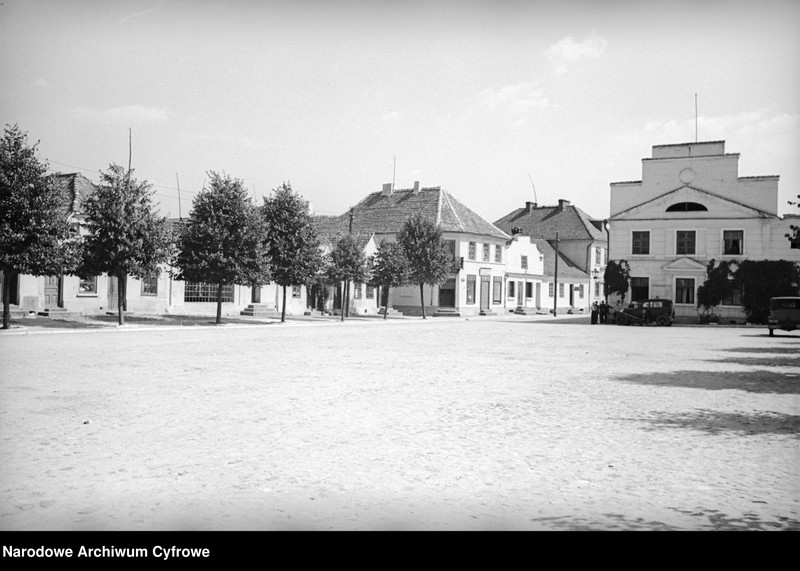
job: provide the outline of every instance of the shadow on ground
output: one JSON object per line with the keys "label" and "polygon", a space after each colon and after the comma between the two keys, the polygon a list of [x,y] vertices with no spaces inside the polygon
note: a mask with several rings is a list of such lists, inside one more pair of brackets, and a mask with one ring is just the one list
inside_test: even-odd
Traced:
{"label": "shadow on ground", "polygon": [[800,394],[800,375],[796,375],[764,370],[752,371],[708,371],[682,370],[671,372],[639,373],[620,376],[613,379],[622,382],[646,385],[713,390],[740,390],[755,393]]}
{"label": "shadow on ground", "polygon": [[723,359],[713,359],[708,362],[714,362],[733,363],[754,366],[796,367],[800,367],[800,356],[792,358],[793,357],[727,357]]}
{"label": "shadow on ground", "polygon": [[716,435],[723,433],[735,433],[747,436],[770,434],[789,435],[800,439],[800,416],[772,412],[762,413],[746,413],[740,412],[728,413],[717,411],[700,409],[693,412],[681,414],[653,412],[643,418],[629,419],[648,424],[644,430],[657,430],[667,428],[689,429]]}
{"label": "shadow on ground", "polygon": [[786,347],[752,347],[736,348],[722,349],[720,351],[740,353],[757,353],[784,354],[797,355],[800,348],[793,344],[786,344]]}

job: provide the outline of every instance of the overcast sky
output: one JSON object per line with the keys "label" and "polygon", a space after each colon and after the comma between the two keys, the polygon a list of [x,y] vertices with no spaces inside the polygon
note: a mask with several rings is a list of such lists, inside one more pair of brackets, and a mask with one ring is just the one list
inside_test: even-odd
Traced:
{"label": "overcast sky", "polygon": [[780,175],[780,213],[796,213],[786,202],[800,194],[800,3],[795,0],[634,2],[625,0],[581,2],[495,1],[297,1],[3,0],[0,10],[0,121],[20,125],[55,172],[81,172],[93,180],[113,161],[127,167],[129,128],[135,176],[153,182],[163,213],[178,216],[178,180],[185,217],[209,170],[240,177],[259,199],[286,180],[321,214],[339,214],[395,177],[396,188],[439,185],[491,222],[537,197],[539,204],[554,204],[563,197],[598,219],[608,216],[610,182],[641,179],[641,159],[650,156],[653,145],[695,141],[695,92],[698,100],[698,140],[725,140],[728,153],[741,153],[739,176]]}

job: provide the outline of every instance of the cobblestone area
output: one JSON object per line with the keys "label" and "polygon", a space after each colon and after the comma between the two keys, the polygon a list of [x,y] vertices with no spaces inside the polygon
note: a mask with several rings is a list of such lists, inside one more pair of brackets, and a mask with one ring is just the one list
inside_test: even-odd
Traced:
{"label": "cobblestone area", "polygon": [[531,530],[800,530],[800,334],[767,335],[766,329],[709,327],[629,327],[589,325],[582,319],[540,320],[500,316],[494,319],[360,320],[299,323],[258,327],[172,328],[0,336],[0,487],[0,530],[31,530],[518,529]]}

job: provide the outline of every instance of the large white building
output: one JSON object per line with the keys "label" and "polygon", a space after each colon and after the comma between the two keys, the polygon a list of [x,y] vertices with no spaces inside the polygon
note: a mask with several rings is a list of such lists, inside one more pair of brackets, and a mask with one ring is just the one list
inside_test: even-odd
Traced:
{"label": "large white building", "polygon": [[[614,182],[610,185],[609,258],[613,260],[628,260],[631,272],[631,288],[628,299],[664,298],[675,301],[676,318],[686,321],[696,320],[700,311],[697,306],[697,289],[705,280],[709,261],[784,260],[800,262],[800,250],[792,248],[786,237],[792,220],[780,217],[778,213],[778,175],[740,177],[738,171],[739,153],[726,153],[724,140],[652,146],[652,157],[642,159],[642,181]],[[745,320],[740,300],[736,294],[715,311],[725,323]]]}

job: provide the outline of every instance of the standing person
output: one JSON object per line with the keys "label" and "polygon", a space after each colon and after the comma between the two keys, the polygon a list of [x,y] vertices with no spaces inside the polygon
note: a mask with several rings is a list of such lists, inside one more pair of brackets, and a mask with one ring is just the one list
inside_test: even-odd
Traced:
{"label": "standing person", "polygon": [[598,318],[598,306],[597,302],[594,302],[591,307],[591,324],[597,324]]}
{"label": "standing person", "polygon": [[600,302],[599,309],[599,319],[601,324],[606,324],[609,311],[609,308],[605,300]]}

